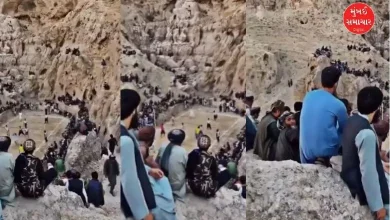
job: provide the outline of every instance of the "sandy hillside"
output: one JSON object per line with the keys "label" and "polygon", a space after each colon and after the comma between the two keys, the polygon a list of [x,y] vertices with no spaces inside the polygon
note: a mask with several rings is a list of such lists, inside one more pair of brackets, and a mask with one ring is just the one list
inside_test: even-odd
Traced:
{"label": "sandy hillside", "polygon": [[[273,0],[264,1],[252,0],[247,2],[247,25],[248,35],[246,39],[248,57],[247,62],[247,89],[252,90],[257,96],[257,104],[268,108],[272,101],[283,98],[291,107],[294,101],[301,100],[305,93],[306,83],[312,74],[310,68],[313,64],[312,54],[318,48],[325,46],[331,46],[333,53],[332,59],[346,61],[351,68],[361,69],[368,68],[373,72],[379,71],[380,78],[387,81],[389,64],[388,59],[388,28],[388,10],[388,1],[366,1],[375,11],[377,20],[375,26],[371,32],[363,36],[353,35],[346,30],[342,23],[342,11],[353,1],[307,0],[292,1],[288,0],[277,1]],[[357,79],[357,77],[343,75],[342,80],[341,96],[347,98],[353,103],[359,88],[367,84],[365,79]],[[371,51],[367,53],[347,50],[347,44],[365,44],[371,47]],[[295,85],[291,89],[287,85],[287,79],[293,79]],[[369,59],[373,60],[372,64],[365,63]],[[374,63],[378,63],[378,68],[375,68]]]}

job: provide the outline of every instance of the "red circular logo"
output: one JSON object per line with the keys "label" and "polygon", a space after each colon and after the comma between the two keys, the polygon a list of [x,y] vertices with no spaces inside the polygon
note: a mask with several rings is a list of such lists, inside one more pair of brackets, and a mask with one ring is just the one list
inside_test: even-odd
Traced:
{"label": "red circular logo", "polygon": [[359,3],[354,3],[348,6],[344,12],[343,17],[343,21],[344,25],[351,33],[356,34],[360,34],[358,35],[364,34],[370,31],[374,25],[375,21],[375,16],[374,12],[370,6],[364,3],[358,2]]}

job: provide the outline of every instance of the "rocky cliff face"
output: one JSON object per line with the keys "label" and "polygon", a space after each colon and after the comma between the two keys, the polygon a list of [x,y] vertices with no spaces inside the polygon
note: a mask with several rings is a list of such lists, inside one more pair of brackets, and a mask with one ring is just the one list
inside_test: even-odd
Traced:
{"label": "rocky cliff face", "polygon": [[246,218],[246,200],[242,198],[238,192],[224,188],[221,188],[217,193],[215,197],[207,200],[195,196],[191,194],[187,194],[185,203],[180,202],[176,202],[177,216],[176,214],[178,220],[184,220],[188,219],[201,220],[215,219],[216,220],[226,220],[230,219],[239,220]]}
{"label": "rocky cliff face", "polygon": [[247,219],[270,219],[274,220],[291,219],[326,219],[337,220],[348,219],[361,220],[372,219],[372,215],[367,207],[360,206],[358,201],[352,198],[348,188],[341,179],[338,172],[331,169],[316,165],[301,165],[293,161],[273,162],[262,161],[255,158],[250,158],[247,167],[248,176],[250,176],[247,187],[248,191],[247,204]]}
{"label": "rocky cliff face", "polygon": [[131,50],[137,53],[129,55],[122,54],[122,74],[137,74],[152,84],[159,85],[164,88],[168,86],[172,76],[176,74],[187,74],[191,82],[204,92],[227,93],[233,91],[242,91],[245,84],[245,52],[243,40],[245,33],[245,15],[246,5],[244,0],[164,0],[160,1],[154,0],[143,1],[137,0],[122,0],[121,14],[122,18],[122,41],[123,49]]}
{"label": "rocky cliff face", "polygon": [[[388,1],[365,1],[374,9],[376,16],[375,26],[368,34],[361,36],[350,34],[342,24],[342,15],[344,10],[352,1],[345,0],[336,2],[328,0],[300,0],[296,1],[286,0],[279,1],[271,0],[264,1],[252,0],[247,2],[247,26],[248,34],[246,41],[248,58],[247,63],[247,89],[252,90],[258,97],[257,103],[267,108],[275,99],[281,99],[291,106],[294,102],[302,100],[309,82],[317,69],[317,60],[312,55],[316,49],[325,46],[331,46],[333,53],[332,59],[347,62],[350,68],[361,69],[365,68],[370,69],[372,73],[378,72],[381,79],[388,81],[388,50],[382,45],[388,45]],[[366,79],[348,75],[342,81],[343,87],[340,92],[352,102],[355,102],[356,89],[365,83]],[[350,44],[365,44],[371,48],[370,52],[363,53],[354,50],[348,51],[346,46]],[[294,79],[294,88],[287,87],[287,79]],[[366,63],[369,59],[373,60],[371,64]],[[379,63],[376,68],[374,63]]]}
{"label": "rocky cliff face", "polygon": [[[3,0],[0,6],[0,72],[5,75],[11,75],[20,79],[19,85],[22,90],[18,92],[24,96],[45,99],[51,99],[67,93],[71,94],[75,93],[75,98],[84,99],[89,104],[91,117],[106,126],[114,125],[119,114],[118,97],[120,84],[119,79],[119,35],[117,31],[120,17],[119,12],[120,5],[118,1],[108,0],[91,1],[87,0],[63,0],[59,1],[41,0],[36,1],[32,0],[25,1],[17,0]],[[111,88],[107,91],[103,87],[105,81]],[[103,59],[107,65],[102,65]]]}
{"label": "rocky cliff face", "polygon": [[97,220],[95,219],[104,220],[114,219],[116,220],[123,219],[121,212],[113,212],[116,208],[106,206],[102,208],[89,207],[89,209],[85,208],[81,198],[76,194],[67,190],[62,186],[56,186],[50,185],[45,191],[45,195],[37,200],[31,200],[18,197],[15,203],[15,207],[7,206],[4,212],[4,219],[11,220],[37,220],[41,219],[50,220],[56,220],[60,219],[69,220]]}
{"label": "rocky cliff face", "polygon": [[101,159],[101,148],[103,143],[96,137],[96,132],[90,132],[87,136],[78,134],[74,137],[68,147],[67,154],[65,160],[65,165],[67,169],[71,168],[77,170],[82,174],[82,178],[86,179],[90,178],[91,172],[95,171],[99,173],[99,176],[103,177],[103,168],[104,160]]}

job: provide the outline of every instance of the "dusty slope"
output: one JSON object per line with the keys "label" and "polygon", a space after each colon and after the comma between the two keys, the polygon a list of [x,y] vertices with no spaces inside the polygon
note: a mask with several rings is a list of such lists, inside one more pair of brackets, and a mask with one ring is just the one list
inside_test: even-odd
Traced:
{"label": "dusty slope", "polygon": [[[57,1],[49,0],[29,1],[13,0],[3,0],[0,4],[0,58],[0,71],[5,74],[20,75],[24,80],[21,82],[24,96],[38,97],[42,99],[63,95],[67,92],[72,95],[76,91],[76,97],[86,100],[90,106],[91,117],[99,122],[104,121],[104,125],[112,126],[119,113],[116,102],[118,98],[117,93],[120,85],[118,70],[119,56],[118,49],[119,35],[117,30],[120,17],[118,12],[120,6],[118,1],[108,0],[99,0],[95,1],[85,0],[65,0]],[[71,49],[78,48],[80,52],[80,57],[65,53],[67,48]],[[103,90],[104,81],[110,85],[110,90]],[[11,47],[11,52],[3,51],[6,46]],[[107,64],[104,68],[101,63],[104,58]]]}
{"label": "dusty slope", "polygon": [[[374,72],[378,70],[384,80],[388,80],[388,50],[380,52],[381,47],[387,43],[388,37],[388,22],[383,21],[387,15],[388,1],[367,1],[373,8],[378,18],[375,28],[364,37],[350,34],[344,27],[342,23],[342,13],[351,1],[309,0],[292,1],[284,0],[279,1],[271,0],[266,1],[252,0],[248,2],[247,23],[248,35],[246,39],[248,57],[247,62],[247,88],[253,91],[258,97],[258,104],[266,107],[276,99],[284,99],[290,105],[295,101],[303,98],[304,94],[305,81],[310,72],[310,65],[313,65],[313,61],[310,57],[314,51],[324,45],[333,47],[333,59],[339,59],[343,61],[347,61],[350,67],[358,69],[368,67]],[[347,50],[347,44],[364,43],[378,48],[364,54],[360,52]],[[373,66],[367,66],[366,62],[369,58],[380,65],[376,70]],[[356,76],[342,81],[348,84],[356,84]],[[287,79],[293,79],[295,84],[294,88],[287,88]],[[344,95],[351,100],[355,95],[347,92]],[[375,40],[377,44],[372,45]]]}
{"label": "dusty slope", "polygon": [[132,1],[122,0],[121,14],[123,18],[122,23],[122,45],[137,51],[136,55],[122,55],[122,74],[134,73],[146,78],[146,81],[155,85],[161,85],[165,90],[169,85],[171,78],[174,74],[188,74],[193,82],[198,83],[201,90],[214,92],[218,94],[233,91],[243,91],[245,80],[244,66],[245,62],[245,54],[243,40],[245,33],[245,0],[225,0],[221,1],[213,0],[204,1],[198,0],[166,0],[158,1],[154,0],[142,1],[138,0]]}

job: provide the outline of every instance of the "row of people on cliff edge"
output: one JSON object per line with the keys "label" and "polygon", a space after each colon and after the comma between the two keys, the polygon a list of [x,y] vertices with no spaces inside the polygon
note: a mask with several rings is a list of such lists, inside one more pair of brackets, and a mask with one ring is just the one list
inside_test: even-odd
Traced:
{"label": "row of people on cliff edge", "polygon": [[122,164],[121,169],[121,207],[125,217],[132,217],[137,220],[146,219],[163,219],[165,220],[176,219],[175,200],[181,201],[185,196],[186,192],[186,185],[187,181],[193,193],[199,196],[207,198],[214,196],[218,189],[230,180],[230,174],[228,170],[219,171],[218,166],[214,157],[207,153],[207,149],[211,146],[211,139],[207,136],[203,136],[198,139],[198,143],[199,150],[188,156],[186,151],[182,146],[185,136],[185,132],[180,129],[174,129],[167,134],[169,142],[167,145],[163,145],[158,152],[157,159],[153,160],[149,155],[149,149],[154,141],[155,135],[155,127],[143,127],[138,130],[139,126],[138,121],[135,116],[137,112],[136,110],[142,100],[136,91],[126,89],[121,91],[121,136],[120,140]]}
{"label": "row of people on cliff edge", "polygon": [[[381,144],[387,137],[389,128],[388,120],[379,120],[379,110],[383,102],[383,94],[378,87],[366,87],[359,91],[357,99],[357,112],[351,113],[352,109],[348,102],[334,96],[341,73],[336,67],[327,67],[322,72],[321,78],[322,88],[310,92],[305,96],[299,118],[294,135],[297,144],[293,145],[288,143],[288,135],[277,130],[277,123],[281,119],[286,125],[288,120],[282,118],[287,114],[283,101],[277,101],[272,107],[272,111],[261,119],[256,131],[256,137],[254,141],[254,153],[264,160],[287,160],[291,159],[306,164],[319,164],[330,167],[330,158],[342,154],[342,164],[341,177],[349,188],[353,197],[357,197],[361,205],[367,205],[376,215],[378,220],[388,218],[389,197],[388,172],[388,152],[381,148]],[[281,149],[290,156],[280,158]],[[275,137],[279,131],[279,138]]]}

